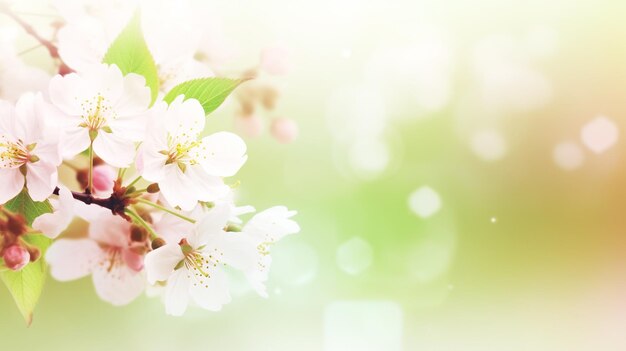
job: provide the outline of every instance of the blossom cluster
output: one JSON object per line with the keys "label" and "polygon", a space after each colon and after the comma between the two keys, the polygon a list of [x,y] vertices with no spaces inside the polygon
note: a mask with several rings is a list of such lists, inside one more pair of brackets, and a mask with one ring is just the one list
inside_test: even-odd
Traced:
{"label": "blossom cluster", "polygon": [[[216,88],[195,96],[191,89],[175,94],[189,82],[214,87],[226,81],[215,78],[209,67],[196,59],[194,49],[169,50],[164,41],[177,42],[163,33],[145,34],[145,42],[154,58],[155,75],[145,74],[146,67],[134,68],[109,58],[131,56],[130,62],[136,62],[133,51],[143,42],[132,43],[128,52],[119,49],[132,31],[118,27],[118,41],[105,26],[114,22],[85,22],[72,10],[58,5],[65,22],[58,34],[57,42],[46,42],[59,69],[41,91],[25,91],[15,101],[0,100],[0,253],[5,268],[12,272],[19,272],[36,263],[48,264],[51,276],[60,281],[74,280],[90,275],[98,297],[114,305],[128,304],[148,289],[161,295],[168,315],[183,315],[189,303],[214,312],[230,301],[229,282],[231,276],[240,272],[256,292],[265,297],[272,245],[285,236],[299,232],[300,228],[292,218],[297,213],[281,205],[256,213],[252,206],[236,206],[233,185],[227,179],[237,174],[247,161],[247,144],[236,134],[225,131],[204,132],[208,104],[219,105],[220,97],[212,93]],[[89,223],[86,235],[68,238],[63,235],[77,217]],[[33,244],[32,238],[40,236],[52,239],[50,246]],[[251,215],[246,223],[239,217]],[[242,82],[233,80],[232,89]]]}

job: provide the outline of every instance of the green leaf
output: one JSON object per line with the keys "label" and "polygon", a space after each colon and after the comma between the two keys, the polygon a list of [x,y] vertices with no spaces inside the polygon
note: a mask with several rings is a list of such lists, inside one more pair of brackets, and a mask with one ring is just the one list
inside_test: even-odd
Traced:
{"label": "green leaf", "polygon": [[28,264],[22,270],[18,271],[7,270],[0,272],[0,278],[8,288],[15,301],[18,308],[29,326],[32,322],[33,311],[41,295],[47,274],[47,266],[43,258],[45,252],[50,245],[52,240],[43,235],[35,234],[23,236],[23,239],[31,245],[36,246],[41,252],[41,256],[37,261]]}
{"label": "green leaf", "polygon": [[15,213],[19,213],[23,215],[30,226],[35,218],[45,213],[49,213],[53,211],[53,209],[48,200],[41,202],[36,202],[31,198],[26,189],[24,189],[17,196],[5,204],[4,207],[10,211]]}
{"label": "green leaf", "polygon": [[159,81],[157,69],[153,58],[149,50],[142,33],[140,19],[140,14],[138,10],[128,24],[110,46],[103,59],[103,63],[117,65],[125,76],[130,73],[135,73],[141,75],[145,78],[147,86],[151,89],[153,103],[155,101],[159,90]]}
{"label": "green leaf", "polygon": [[204,109],[206,116],[219,107],[233,90],[238,86],[245,81],[240,79],[216,78],[206,78],[196,79],[184,82],[174,87],[168,92],[164,98],[164,102],[170,103],[180,95],[184,95],[186,99],[193,98],[198,100]]}

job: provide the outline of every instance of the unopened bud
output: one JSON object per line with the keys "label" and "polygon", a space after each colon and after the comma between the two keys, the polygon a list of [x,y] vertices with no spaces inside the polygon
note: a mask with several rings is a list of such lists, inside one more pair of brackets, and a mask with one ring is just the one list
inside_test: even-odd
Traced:
{"label": "unopened bud", "polygon": [[157,238],[153,240],[151,244],[152,249],[155,250],[159,248],[160,247],[164,246],[166,243],[164,239],[160,238]]}
{"label": "unopened bud", "polygon": [[251,138],[258,137],[262,133],[263,129],[263,121],[259,116],[254,114],[248,115],[235,116],[235,127],[239,133],[247,137]]}
{"label": "unopened bud", "polygon": [[158,193],[160,190],[159,185],[156,183],[151,183],[147,188],[147,192],[150,193]]}
{"label": "unopened bud", "polygon": [[15,244],[8,247],[4,250],[3,257],[6,266],[10,269],[16,271],[20,270],[30,262],[30,255],[27,249],[21,246]]}
{"label": "unopened bud", "polygon": [[113,190],[113,185],[117,175],[114,169],[107,165],[103,164],[98,166],[94,167],[93,172],[93,186],[96,191],[110,194]]}
{"label": "unopened bud", "polygon": [[132,226],[131,230],[130,235],[131,240],[135,242],[143,242],[148,239],[148,235],[147,231],[143,228],[136,226]]}
{"label": "unopened bud", "polygon": [[280,143],[287,144],[293,142],[297,137],[299,132],[298,129],[298,125],[293,120],[285,118],[277,118],[272,121],[271,129],[271,133],[275,139],[277,139]]}
{"label": "unopened bud", "polygon": [[261,54],[261,68],[270,74],[275,75],[280,75],[288,73],[290,71],[291,67],[289,51],[287,48],[281,45],[276,45],[264,49]]}
{"label": "unopened bud", "polygon": [[13,214],[15,215],[8,216],[7,222],[6,224],[8,231],[17,236],[21,235],[26,232],[27,229],[26,226],[24,217],[20,214]]}

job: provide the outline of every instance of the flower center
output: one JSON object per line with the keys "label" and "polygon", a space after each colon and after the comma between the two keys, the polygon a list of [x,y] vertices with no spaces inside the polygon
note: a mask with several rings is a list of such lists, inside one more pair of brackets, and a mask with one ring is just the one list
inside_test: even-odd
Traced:
{"label": "flower center", "polygon": [[124,264],[123,258],[121,254],[121,248],[113,246],[109,246],[104,249],[106,253],[103,258],[99,263],[99,265],[106,269],[107,273],[113,274],[114,268],[121,266]]}
{"label": "flower center", "polygon": [[25,145],[21,140],[13,141],[8,140],[5,136],[0,136],[0,168],[19,168],[30,160],[36,161],[36,156],[31,156],[30,153],[34,148],[36,144],[29,145]]}
{"label": "flower center", "polygon": [[91,131],[96,131],[106,126],[108,115],[112,113],[111,107],[107,100],[100,94],[99,94],[94,97],[84,100],[81,105],[83,112],[81,116],[83,121],[80,125],[82,127],[87,128]]}
{"label": "flower center", "polygon": [[220,262],[220,258],[223,254],[216,249],[208,253],[192,249],[188,244],[183,244],[181,248],[184,254],[184,258],[178,266],[184,266],[187,270],[187,277],[193,281],[193,285],[208,288],[208,281],[211,277],[211,270],[215,269]]}
{"label": "flower center", "polygon": [[168,150],[162,150],[160,153],[167,156],[166,164],[170,164],[174,163],[178,165],[180,169],[184,172],[187,165],[193,165],[197,164],[197,148],[201,146],[200,142],[193,140],[181,140],[168,136]]}

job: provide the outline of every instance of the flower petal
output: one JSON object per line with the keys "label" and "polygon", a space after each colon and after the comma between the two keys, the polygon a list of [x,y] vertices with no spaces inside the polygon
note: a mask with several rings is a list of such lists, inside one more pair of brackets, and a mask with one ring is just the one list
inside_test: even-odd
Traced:
{"label": "flower petal", "polygon": [[122,138],[114,133],[109,133],[101,131],[95,139],[93,145],[95,153],[107,163],[115,167],[122,168],[126,168],[133,162],[135,153],[135,146],[133,142],[127,139]]}
{"label": "flower petal", "polygon": [[74,116],[80,116],[83,112],[81,108],[80,103],[95,93],[92,88],[88,86],[84,79],[75,73],[71,73],[64,76],[57,75],[52,78],[49,85],[49,97],[52,103],[67,115]]}
{"label": "flower petal", "polygon": [[298,213],[295,211],[289,211],[285,206],[276,206],[258,213],[243,227],[243,232],[248,233],[262,242],[275,242],[287,235],[298,233],[300,230],[298,223],[290,219],[290,218]]}
{"label": "flower petal", "polygon": [[164,167],[164,177],[159,183],[160,192],[173,207],[179,206],[183,211],[190,211],[195,207],[198,201],[198,191],[192,184],[189,179],[180,169],[176,164],[169,164]]}
{"label": "flower petal", "polygon": [[201,281],[190,280],[189,291],[194,302],[204,309],[215,311],[221,310],[222,306],[232,301],[229,292],[229,286],[227,278],[223,272],[219,269],[216,269],[208,274],[211,276]]}
{"label": "flower petal", "polygon": [[211,175],[226,177],[236,174],[247,160],[246,151],[247,150],[245,142],[238,136],[232,133],[226,132],[218,132],[202,139],[201,145],[193,150],[196,154],[195,158],[200,162],[206,172]]}
{"label": "flower petal", "polygon": [[0,168],[0,183],[3,185],[0,189],[0,204],[4,204],[19,194],[22,190],[24,186],[24,177],[21,173],[17,168],[8,169],[4,169]]}
{"label": "flower petal", "polygon": [[74,200],[71,192],[66,187],[60,187],[59,194],[59,202],[53,213],[46,213],[41,215],[35,219],[32,225],[33,229],[40,231],[50,238],[55,238],[68,227],[72,220],[74,215],[73,206]]}
{"label": "flower petal", "polygon": [[61,140],[61,144],[62,156],[66,159],[70,159],[88,148],[90,143],[89,133],[88,129],[80,127],[67,127]]}
{"label": "flower petal", "polygon": [[169,315],[180,316],[184,313],[188,305],[189,299],[189,288],[190,282],[187,276],[188,272],[186,269],[179,269],[178,271],[174,272],[168,280],[164,297],[164,301],[166,309],[166,313]]}
{"label": "flower petal", "polygon": [[92,220],[89,227],[89,237],[99,243],[122,248],[126,248],[129,243],[130,223],[120,217],[113,215],[109,212],[109,213]]}
{"label": "flower petal", "polygon": [[61,239],[54,242],[47,251],[45,258],[50,266],[50,271],[53,278],[60,281],[66,281],[78,279],[89,274],[96,265],[100,262],[103,255],[102,251],[95,241],[88,239],[81,239],[75,240]]}
{"label": "flower petal", "polygon": [[124,264],[119,262],[110,268],[106,265],[98,265],[93,271],[92,279],[94,284],[97,295],[103,300],[117,306],[125,305],[129,303],[139,296],[144,290],[146,286],[145,278],[141,272],[134,271]]}
{"label": "flower petal", "polygon": [[179,262],[185,258],[179,245],[177,244],[167,244],[159,248],[148,253],[144,260],[144,264],[148,283],[153,284],[157,281],[166,281],[174,271],[174,269]]}
{"label": "flower petal", "polygon": [[118,117],[134,116],[146,112],[151,102],[151,90],[146,86],[146,82],[144,77],[138,74],[130,73],[124,76],[123,85],[124,94],[120,98],[114,105],[114,107]]}
{"label": "flower petal", "polygon": [[26,181],[29,194],[34,201],[43,201],[52,195],[52,193],[57,184],[58,176],[56,165],[40,160],[38,162],[32,163],[27,163]]}

